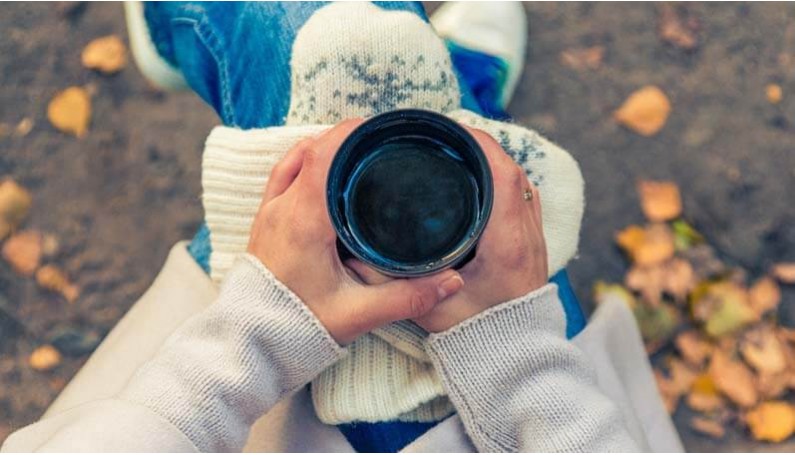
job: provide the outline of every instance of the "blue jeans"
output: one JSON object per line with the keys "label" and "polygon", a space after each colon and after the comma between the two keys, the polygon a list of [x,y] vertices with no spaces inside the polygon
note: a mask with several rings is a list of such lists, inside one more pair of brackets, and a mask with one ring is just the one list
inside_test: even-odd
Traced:
{"label": "blue jeans", "polygon": [[[181,71],[190,87],[216,111],[225,125],[246,129],[282,125],[289,107],[290,81],[289,63],[293,42],[299,29],[317,9],[326,4],[322,2],[159,2],[145,4],[145,14],[152,38],[160,55]],[[463,108],[492,117],[507,117],[499,107],[490,72],[500,70],[504,64],[496,58],[455,46],[448,45],[461,87]],[[393,452],[399,450],[434,424],[385,422],[377,424],[341,425],[341,429],[357,451]],[[563,270],[551,279],[559,285],[561,299],[567,316],[567,336],[572,337],[585,327],[585,319],[570,285],[566,274]],[[204,269],[208,271],[210,251],[209,231],[203,224],[188,249]],[[428,20],[421,2],[373,2],[385,9],[410,11]]]}

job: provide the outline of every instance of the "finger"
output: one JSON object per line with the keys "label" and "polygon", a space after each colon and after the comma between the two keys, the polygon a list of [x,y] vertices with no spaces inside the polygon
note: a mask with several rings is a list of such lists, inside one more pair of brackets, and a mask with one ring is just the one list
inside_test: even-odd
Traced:
{"label": "finger", "polygon": [[285,156],[274,166],[265,189],[263,199],[263,205],[285,192],[299,174],[302,168],[304,155],[306,151],[310,146],[313,141],[312,139],[304,139],[297,144],[287,152]]}
{"label": "finger", "polygon": [[411,279],[399,279],[375,286],[362,286],[351,291],[356,295],[350,296],[352,321],[358,333],[364,333],[398,320],[419,318],[431,311],[438,303],[460,291],[464,284],[460,274],[452,270],[448,270],[431,276]]}
{"label": "finger", "polygon": [[324,186],[331,163],[339,148],[352,131],[362,123],[363,119],[356,118],[347,120],[340,123],[317,137],[305,157],[306,178],[315,184],[316,188],[325,190]]}
{"label": "finger", "polygon": [[362,282],[368,285],[379,285],[393,280],[394,279],[381,273],[357,259],[349,259],[345,261],[345,266],[346,266],[355,272]]}

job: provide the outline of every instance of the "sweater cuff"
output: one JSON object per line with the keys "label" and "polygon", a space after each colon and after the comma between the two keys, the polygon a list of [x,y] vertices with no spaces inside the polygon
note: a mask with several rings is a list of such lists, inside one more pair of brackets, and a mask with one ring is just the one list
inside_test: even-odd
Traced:
{"label": "sweater cuff", "polygon": [[[512,346],[516,340],[516,335],[539,329],[556,333],[565,338],[566,319],[557,292],[557,285],[550,283],[525,295],[493,307],[442,332],[431,334],[428,339],[428,346],[437,351],[459,351],[458,344],[464,344],[460,347],[477,346],[487,343],[493,345],[487,349],[494,351],[493,343],[500,340]],[[477,349],[465,349],[476,353]]]}

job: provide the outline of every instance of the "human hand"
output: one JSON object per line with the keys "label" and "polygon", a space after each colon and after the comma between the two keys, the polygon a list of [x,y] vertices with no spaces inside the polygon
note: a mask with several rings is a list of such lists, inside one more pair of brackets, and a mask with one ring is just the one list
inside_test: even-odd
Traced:
{"label": "human hand", "polygon": [[326,200],[326,178],[334,155],[343,141],[363,121],[351,120],[339,124],[316,138],[304,140],[290,150],[273,169],[252,227],[248,248],[248,252],[258,258],[274,275],[303,301],[338,342],[344,344],[373,329],[397,320],[420,318],[430,311],[441,301],[459,291],[464,282],[456,271],[448,270],[431,276],[413,279],[400,279],[371,285],[363,282],[340,261],[335,234],[328,212]]}
{"label": "human hand", "polygon": [[[492,170],[494,186],[494,203],[491,216],[479,242],[475,257],[459,271],[466,285],[452,297],[445,300],[421,317],[413,318],[416,323],[430,332],[444,331],[489,308],[524,295],[545,285],[548,279],[547,252],[542,228],[540,198],[537,188],[528,181],[523,169],[512,160],[492,137],[483,131],[467,128],[483,149]],[[346,263],[367,283],[383,285],[392,280],[353,258]],[[529,201],[524,198],[525,191],[531,191],[532,197]]]}

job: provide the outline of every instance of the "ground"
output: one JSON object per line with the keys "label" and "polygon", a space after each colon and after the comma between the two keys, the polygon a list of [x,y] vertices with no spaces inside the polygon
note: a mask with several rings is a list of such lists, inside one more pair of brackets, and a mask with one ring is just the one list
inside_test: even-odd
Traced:
{"label": "ground", "polygon": [[[530,32],[526,69],[509,111],[519,123],[532,126],[570,151],[579,161],[586,180],[587,202],[579,254],[570,267],[571,278],[584,305],[590,309],[590,288],[595,279],[620,280],[626,268],[625,260],[612,244],[615,230],[642,219],[635,191],[637,178],[675,180],[683,191],[686,216],[714,243],[725,260],[747,268],[752,276],[763,272],[772,262],[795,259],[795,213],[791,195],[795,193],[795,100],[789,90],[795,80],[795,10],[784,4],[688,4],[688,10],[700,23],[700,45],[688,52],[660,41],[657,31],[660,5],[650,4],[527,3]],[[206,133],[217,121],[213,112],[191,93],[162,94],[149,87],[133,64],[110,78],[81,68],[79,54],[92,38],[114,33],[125,36],[121,4],[78,4],[6,3],[0,15],[0,123],[13,127],[25,117],[34,120],[29,135],[0,134],[0,177],[11,176],[33,192],[34,204],[27,226],[56,235],[62,247],[55,259],[82,287],[82,296],[70,305],[0,264],[0,304],[26,329],[0,324],[0,441],[11,430],[36,420],[87,357],[67,357],[61,365],[47,373],[35,372],[26,365],[31,350],[64,330],[102,337],[148,287],[174,242],[190,237],[200,223],[200,153]],[[612,112],[635,88],[655,83],[669,95],[674,110],[661,133],[648,139],[622,128],[612,120]],[[45,119],[47,101],[58,91],[70,85],[92,85],[94,117],[88,135],[80,140],[56,131]],[[775,446],[754,444],[745,435],[732,435],[717,442],[689,431],[683,410],[674,417],[690,451],[795,450],[793,443]],[[606,52],[600,68],[577,71],[561,64],[560,53],[566,49],[602,45]],[[780,316],[784,324],[795,325],[792,291],[787,292]],[[783,86],[783,102],[774,106],[764,98],[768,82]]]}

